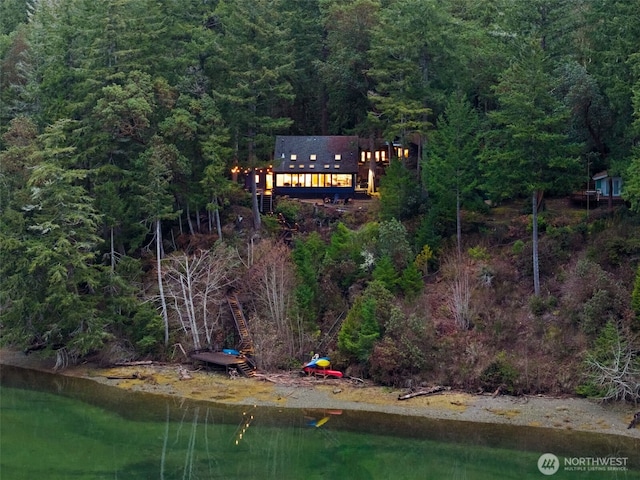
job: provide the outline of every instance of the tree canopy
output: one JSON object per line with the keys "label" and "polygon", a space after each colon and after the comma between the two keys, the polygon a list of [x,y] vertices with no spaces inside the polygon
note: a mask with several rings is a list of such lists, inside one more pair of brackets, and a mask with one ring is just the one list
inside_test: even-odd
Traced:
{"label": "tree canopy", "polygon": [[[631,2],[553,0],[218,0],[214,1],[64,0],[53,2],[7,0],[0,5],[0,331],[4,342],[83,355],[114,341],[168,354],[174,339],[191,338],[221,343],[226,340],[213,320],[205,322],[207,332],[186,332],[192,324],[167,302],[165,288],[175,298],[186,275],[166,275],[178,259],[213,258],[200,253],[224,241],[235,256],[228,285],[258,292],[281,282],[251,305],[257,318],[266,305],[279,305],[278,322],[299,345],[332,344],[348,359],[365,366],[376,348],[383,355],[395,352],[386,333],[422,352],[429,337],[415,315],[407,323],[390,298],[412,303],[455,239],[463,258],[462,220],[501,202],[528,199],[532,234],[524,248],[533,250],[522,272],[533,271],[534,295],[540,296],[546,258],[538,256],[539,217],[545,195],[565,195],[588,188],[589,177],[599,170],[623,178],[623,195],[634,213],[640,211],[640,41],[638,9]],[[378,192],[380,207],[359,231],[347,224],[365,216],[358,211],[343,222],[315,210],[313,218],[295,215],[301,209],[280,198],[286,221],[260,212],[254,172],[272,165],[275,136],[280,135],[357,135],[389,153]],[[494,275],[477,249],[475,259],[452,270],[462,272],[479,265],[485,287]],[[258,258],[269,235],[283,257]],[[201,307],[212,320],[222,301],[211,294]],[[634,243],[602,250],[635,251]],[[245,186],[234,177],[240,170],[250,176]],[[277,260],[298,274],[284,277]],[[406,326],[413,334],[409,340],[398,333]],[[216,270],[202,268],[203,277]]]}

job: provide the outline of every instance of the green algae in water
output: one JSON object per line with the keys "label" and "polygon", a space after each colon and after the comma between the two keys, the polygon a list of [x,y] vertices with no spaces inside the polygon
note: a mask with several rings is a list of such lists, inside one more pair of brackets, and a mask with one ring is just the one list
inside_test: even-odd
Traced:
{"label": "green algae in water", "polygon": [[[559,455],[572,450],[624,455],[637,452],[637,442],[632,439],[605,438],[596,445],[582,442],[580,435],[551,435],[546,444],[531,434],[543,434],[543,429],[522,429],[522,439],[509,430],[503,439],[496,426],[448,422],[357,412],[332,415],[321,410],[295,410],[221,406],[199,402],[184,402],[179,399],[136,394],[73,379],[36,375],[26,384],[17,376],[13,382],[5,382],[0,394],[0,479],[44,479],[333,479],[511,479],[544,478],[537,468],[537,460],[547,447]],[[640,474],[635,470],[623,472],[559,472],[551,478],[640,478]],[[320,428],[314,426],[321,418],[329,418]],[[32,389],[34,382],[41,389]]]}

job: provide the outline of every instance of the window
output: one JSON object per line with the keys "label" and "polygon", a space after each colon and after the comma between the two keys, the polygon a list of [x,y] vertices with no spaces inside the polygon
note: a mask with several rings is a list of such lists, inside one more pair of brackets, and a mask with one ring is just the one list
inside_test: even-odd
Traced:
{"label": "window", "polygon": [[620,196],[621,192],[621,179],[615,178],[614,178],[612,182],[612,191],[614,196]]}
{"label": "window", "polygon": [[351,187],[352,185],[352,175],[350,174],[334,174],[332,177],[333,185],[338,186],[347,187]]}
{"label": "window", "polygon": [[300,164],[299,167],[301,169],[303,169],[305,167],[304,164]]}
{"label": "window", "polygon": [[291,159],[293,161],[297,160],[297,155],[295,154],[291,154],[290,160]]}
{"label": "window", "polygon": [[339,164],[335,164],[334,167],[335,169],[339,169],[340,167],[340,165]]}
{"label": "window", "polygon": [[313,161],[317,160],[317,155],[315,154],[311,154],[310,156],[310,160]]}
{"label": "window", "polygon": [[335,160],[336,161],[340,161],[341,159],[341,154],[335,154],[334,158]]}

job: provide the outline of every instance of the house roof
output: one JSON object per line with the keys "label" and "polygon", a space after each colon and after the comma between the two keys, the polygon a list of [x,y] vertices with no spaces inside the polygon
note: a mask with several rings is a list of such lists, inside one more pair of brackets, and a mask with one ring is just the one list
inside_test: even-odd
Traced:
{"label": "house roof", "polygon": [[[610,174],[609,176],[607,169],[606,171],[599,172],[593,175],[592,179],[594,180],[598,180],[602,179],[609,178]],[[618,175],[613,174],[615,175],[611,175],[611,178],[616,179],[622,178]]]}
{"label": "house roof", "polygon": [[358,169],[358,162],[359,152],[357,136],[276,136],[276,142],[273,167],[273,171],[277,173],[291,172],[320,173],[356,173]]}

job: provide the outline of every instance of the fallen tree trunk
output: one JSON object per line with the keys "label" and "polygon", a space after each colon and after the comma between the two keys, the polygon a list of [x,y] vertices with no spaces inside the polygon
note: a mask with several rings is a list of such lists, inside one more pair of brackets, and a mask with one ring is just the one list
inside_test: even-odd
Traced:
{"label": "fallen tree trunk", "polygon": [[410,392],[406,394],[398,396],[398,400],[405,400],[419,396],[431,395],[437,393],[451,389],[449,387],[439,386],[435,386],[429,388],[416,391]]}
{"label": "fallen tree trunk", "polygon": [[149,365],[153,364],[153,361],[149,360],[150,361],[139,361],[123,362],[119,362],[112,364],[115,366],[123,366],[121,367],[136,366]]}

